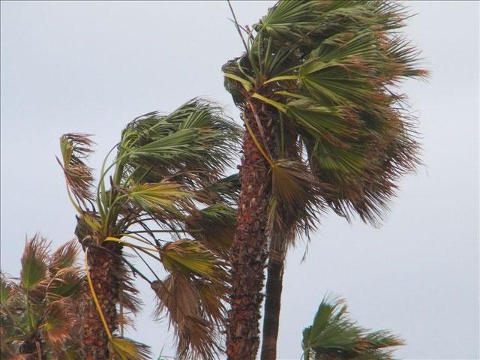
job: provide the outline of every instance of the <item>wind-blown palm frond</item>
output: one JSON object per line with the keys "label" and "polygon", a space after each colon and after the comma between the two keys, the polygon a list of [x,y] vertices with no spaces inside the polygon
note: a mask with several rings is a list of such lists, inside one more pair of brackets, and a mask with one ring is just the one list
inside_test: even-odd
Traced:
{"label": "wind-blown palm frond", "polygon": [[72,241],[65,244],[51,254],[46,239],[36,236],[26,242],[24,253],[21,260],[22,268],[18,283],[11,278],[2,273],[0,284],[0,333],[2,337],[1,354],[6,357],[12,357],[32,356],[46,358],[57,358],[67,353],[75,354],[79,347],[79,342],[74,333],[78,330],[79,322],[77,311],[77,302],[83,280],[80,268],[75,264],[78,251],[76,244]]}
{"label": "wind-blown palm frond", "polygon": [[168,314],[169,322],[174,328],[177,335],[177,355],[179,359],[214,359],[221,350],[219,346],[220,332],[223,328],[226,309],[224,305],[227,297],[227,288],[217,279],[213,280],[207,280],[191,275],[184,271],[173,270],[165,280],[152,283],[152,287],[157,294],[158,306],[155,314],[157,318],[161,318],[163,313]]}
{"label": "wind-blown palm frond", "polygon": [[316,314],[312,325],[304,329],[303,334],[302,346],[304,351],[302,359],[309,360],[331,359],[358,360],[370,359],[373,360],[393,360],[391,348],[397,346],[404,345],[403,341],[389,331],[384,330],[372,332],[359,326],[347,317],[347,307],[341,299],[333,299],[326,297],[322,301]]}
{"label": "wind-blown palm frond", "polygon": [[216,254],[227,258],[234,236],[236,224],[236,210],[229,205],[221,204],[214,204],[192,213],[186,220],[187,229],[190,235],[208,249]]}
{"label": "wind-blown palm frond", "polygon": [[119,146],[119,161],[126,164],[124,178],[139,182],[157,182],[164,179],[171,179],[196,183],[196,175],[200,179],[210,179],[215,178],[228,166],[232,165],[230,157],[225,155],[235,150],[238,137],[240,133],[234,122],[225,117],[221,108],[210,102],[199,99],[193,99],[166,116],[157,112],[146,114],[132,121],[125,129],[122,134],[122,140]]}
{"label": "wind-blown palm frond", "polygon": [[88,134],[78,134],[72,133],[64,135],[60,138],[61,151],[62,155],[62,162],[57,158],[63,170],[67,184],[67,188],[71,193],[76,201],[75,203],[72,198],[72,203],[76,206],[77,203],[85,209],[87,206],[86,202],[90,202],[95,199],[92,193],[93,185],[93,180],[92,169],[87,166],[85,161],[92,151],[91,147],[93,143],[90,139]]}

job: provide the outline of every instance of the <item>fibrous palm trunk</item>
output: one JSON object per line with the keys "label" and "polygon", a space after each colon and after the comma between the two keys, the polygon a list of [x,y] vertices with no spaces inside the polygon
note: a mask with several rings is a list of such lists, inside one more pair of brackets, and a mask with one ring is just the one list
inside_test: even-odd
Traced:
{"label": "fibrous palm trunk", "polygon": [[[231,251],[232,283],[232,290],[230,296],[231,307],[227,331],[227,354],[229,360],[254,360],[259,347],[259,325],[261,305],[263,299],[262,292],[267,255],[266,217],[271,189],[268,164],[248,130],[244,136],[242,165],[240,169],[241,191],[238,205],[237,226],[235,238]],[[252,113],[251,109],[245,109],[245,119],[257,141],[268,142],[261,133],[257,123],[267,115],[259,111]]]}
{"label": "fibrous palm trunk", "polygon": [[[107,243],[103,246],[99,246],[93,245],[88,248],[88,271],[102,312],[110,332],[110,334],[114,332],[117,326],[117,317],[116,306],[119,296],[120,283],[119,274],[121,274],[121,247],[113,243]],[[90,288],[88,282],[84,283],[82,314],[82,328],[81,332],[82,342],[82,346],[80,358],[87,360],[103,360],[111,358],[108,344],[109,339],[102,320],[96,305]]]}

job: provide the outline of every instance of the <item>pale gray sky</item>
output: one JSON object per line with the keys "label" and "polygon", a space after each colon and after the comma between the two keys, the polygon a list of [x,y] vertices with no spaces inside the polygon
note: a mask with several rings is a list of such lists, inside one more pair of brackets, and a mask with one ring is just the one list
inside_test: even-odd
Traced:
{"label": "pale gray sky", "polygon": [[[416,13],[405,30],[412,41],[422,50],[426,66],[433,72],[429,82],[412,82],[404,85],[414,112],[418,116],[426,166],[405,178],[384,227],[374,229],[357,221],[350,225],[330,214],[323,219],[319,232],[312,237],[306,263],[300,263],[306,246],[300,245],[287,262],[279,344],[279,359],[299,359],[301,355],[301,332],[311,322],[320,301],[328,291],[347,298],[352,317],[363,326],[377,330],[387,328],[405,338],[408,344],[396,353],[402,359],[479,359],[479,2],[407,2],[411,13]],[[194,96],[204,96],[222,103],[234,118],[238,113],[223,86],[221,64],[242,53],[242,44],[232,23],[227,3],[223,1],[201,2],[93,2],[1,1],[1,269],[18,276],[25,238],[38,233],[52,240],[54,247],[74,237],[75,213],[67,198],[62,172],[55,159],[59,152],[58,138],[66,132],[94,133],[98,149],[90,164],[98,169],[106,153],[119,139],[121,128],[135,117],[153,110],[168,112]],[[149,317],[154,295],[142,286],[146,310],[137,320],[137,331],[130,336],[152,346],[156,356],[164,346],[164,354],[173,355],[172,340],[166,325],[152,322]],[[240,23],[245,25],[255,23],[274,2],[233,2]]]}

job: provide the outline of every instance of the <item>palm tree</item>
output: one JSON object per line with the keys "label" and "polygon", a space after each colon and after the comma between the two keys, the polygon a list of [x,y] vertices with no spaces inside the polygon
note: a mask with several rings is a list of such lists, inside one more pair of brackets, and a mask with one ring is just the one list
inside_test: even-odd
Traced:
{"label": "palm tree", "polygon": [[60,247],[54,252],[50,254],[48,241],[37,235],[27,241],[21,261],[21,273],[18,281],[2,273],[0,279],[0,335],[2,339],[0,350],[0,357],[6,359],[76,359],[76,353],[79,347],[78,339],[74,335],[79,326],[77,311],[77,301],[80,293],[83,276],[81,269],[75,264],[78,251],[76,242],[70,241]]}
{"label": "palm tree", "polygon": [[256,24],[243,30],[247,35],[244,54],[226,63],[223,67],[226,88],[241,111],[246,130],[243,141],[243,155],[240,173],[241,188],[235,241],[231,253],[232,277],[231,308],[227,333],[227,352],[230,359],[254,360],[259,345],[258,326],[266,262],[269,258],[262,360],[275,359],[283,266],[286,252],[300,234],[308,235],[315,227],[319,212],[328,207],[349,220],[353,214],[358,214],[362,220],[376,224],[381,220],[389,200],[395,193],[397,179],[418,164],[418,147],[410,113],[397,87],[401,80],[426,76],[426,71],[417,67],[417,50],[406,41],[399,32],[407,15],[399,2],[376,1],[286,1],[281,0]]}
{"label": "palm tree", "polygon": [[[146,347],[122,336],[122,326],[126,321],[123,315],[128,311],[135,313],[140,305],[133,282],[133,277],[140,277],[149,282],[158,299],[157,316],[167,315],[178,340],[177,356],[181,359],[212,359],[221,350],[219,341],[225,317],[225,304],[228,287],[227,264],[223,256],[229,241],[219,234],[216,239],[208,235],[213,224],[224,229],[223,236],[229,236],[228,228],[235,226],[234,192],[229,189],[235,188],[236,176],[225,177],[224,171],[231,163],[239,133],[238,127],[222,113],[218,106],[200,99],[193,99],[168,115],[152,112],[135,119],[123,130],[120,143],[115,147],[117,154],[109,166],[107,157],[101,170],[99,183],[94,193],[92,171],[84,161],[91,151],[92,140],[85,134],[67,134],[61,137],[62,163],[71,199],[78,213],[78,223],[75,233],[84,250],[88,282],[85,283],[82,333],[83,359],[108,359],[115,355],[123,359],[145,359],[149,355]],[[146,270],[133,265],[125,255],[125,248],[140,259]],[[155,267],[160,263],[167,277],[161,277]]]}
{"label": "palm tree", "polygon": [[303,354],[302,359],[307,360],[392,360],[392,350],[388,348],[404,345],[404,342],[396,336],[385,330],[371,332],[368,330],[358,326],[347,317],[347,306],[342,299],[333,299],[326,297],[322,301],[316,314],[312,325],[304,329],[302,342]]}

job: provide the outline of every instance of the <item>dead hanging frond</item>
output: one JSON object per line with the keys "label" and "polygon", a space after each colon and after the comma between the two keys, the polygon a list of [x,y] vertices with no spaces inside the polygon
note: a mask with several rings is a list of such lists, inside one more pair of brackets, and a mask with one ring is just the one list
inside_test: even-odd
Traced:
{"label": "dead hanging frond", "polygon": [[88,210],[87,202],[91,203],[95,200],[92,192],[93,180],[92,169],[86,165],[86,160],[92,151],[91,147],[94,143],[90,139],[88,134],[69,133],[64,135],[60,138],[60,142],[62,157],[62,161],[57,159],[64,172],[65,177],[70,196],[73,197],[72,202],[77,210],[81,209]]}
{"label": "dead hanging frond", "polygon": [[310,231],[315,229],[315,225],[318,214],[325,206],[321,197],[322,185],[317,178],[313,176],[307,166],[301,161],[281,159],[276,161],[274,165],[271,169],[272,189],[272,195],[269,204],[267,221],[272,240],[277,238],[275,234],[291,232],[293,236],[289,236],[291,243],[286,245],[294,245],[294,241],[297,235],[308,235]]}
{"label": "dead hanging frond", "polygon": [[156,292],[158,302],[155,314],[157,318],[161,318],[165,314],[169,320],[169,324],[173,327],[177,344],[177,357],[182,360],[193,359],[199,359],[208,360],[215,359],[222,350],[220,346],[221,340],[220,331],[224,328],[226,312],[225,304],[227,299],[226,288],[211,282],[191,276],[184,272],[174,271],[163,281],[156,281],[152,283],[152,289]]}

